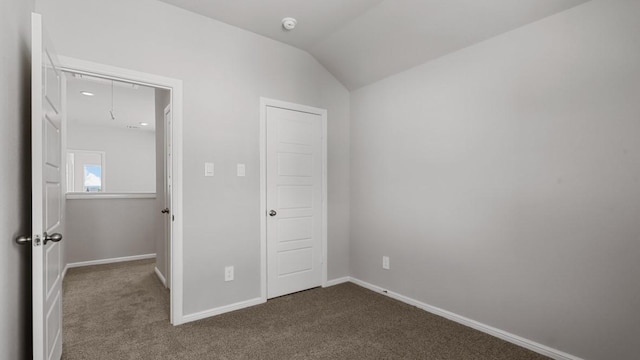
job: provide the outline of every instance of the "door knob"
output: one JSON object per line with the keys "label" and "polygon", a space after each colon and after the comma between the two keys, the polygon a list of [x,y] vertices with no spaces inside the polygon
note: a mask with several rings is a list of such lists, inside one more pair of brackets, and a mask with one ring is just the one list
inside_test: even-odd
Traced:
{"label": "door knob", "polygon": [[54,242],[58,242],[62,240],[63,236],[62,235],[58,233],[54,233],[49,235],[45,232],[43,235],[45,245],[50,241]]}
{"label": "door knob", "polygon": [[171,211],[167,208],[166,208],[162,210],[161,213],[166,214],[167,214]]}
{"label": "door knob", "polygon": [[32,239],[28,236],[18,236],[20,237],[16,238],[16,243],[20,245],[26,245],[30,243]]}
{"label": "door knob", "polygon": [[278,213],[274,210],[270,210],[269,213],[269,215],[273,217],[274,216]]}

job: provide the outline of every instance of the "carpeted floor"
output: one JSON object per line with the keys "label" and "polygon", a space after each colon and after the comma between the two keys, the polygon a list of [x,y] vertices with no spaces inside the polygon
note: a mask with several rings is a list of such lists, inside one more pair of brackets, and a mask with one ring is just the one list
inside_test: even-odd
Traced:
{"label": "carpeted floor", "polygon": [[547,359],[543,356],[349,283],[322,289],[314,289],[271,300],[265,304],[176,327],[171,326],[168,321],[168,293],[153,273],[154,261],[144,260],[134,262],[70,269],[64,281],[64,342],[63,359],[279,359]]}

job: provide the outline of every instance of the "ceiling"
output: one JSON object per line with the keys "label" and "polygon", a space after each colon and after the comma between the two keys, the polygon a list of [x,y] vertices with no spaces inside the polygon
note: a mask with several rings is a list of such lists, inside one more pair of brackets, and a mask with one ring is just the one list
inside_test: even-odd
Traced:
{"label": "ceiling", "polygon": [[[309,52],[349,89],[353,90],[428,61],[583,3],[590,0],[303,0],[209,0],[160,0],[174,5],[294,46]],[[283,31],[280,21],[285,17],[295,17],[299,23],[293,31]]]}
{"label": "ceiling", "polygon": [[[77,124],[87,126],[105,127],[127,129],[133,131],[155,131],[155,88],[120,82],[114,82],[113,91],[113,112],[115,116],[115,120],[111,118],[110,111],[112,107],[112,88],[110,80],[84,76],[80,79],[78,75],[68,74],[67,79],[67,106],[68,118],[70,126]],[[87,90],[95,96],[87,96],[80,93]],[[146,122],[147,126],[139,125]]]}

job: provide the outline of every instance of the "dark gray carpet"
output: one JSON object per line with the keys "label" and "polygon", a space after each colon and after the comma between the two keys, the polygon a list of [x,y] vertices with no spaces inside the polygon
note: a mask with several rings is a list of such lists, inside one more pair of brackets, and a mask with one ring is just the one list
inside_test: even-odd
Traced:
{"label": "dark gray carpet", "polygon": [[176,327],[171,326],[168,321],[168,294],[153,272],[154,262],[149,260],[70,269],[64,283],[64,342],[63,359],[357,359],[547,359],[543,356],[352,284],[344,284],[324,289],[314,289],[274,299],[265,304]]}

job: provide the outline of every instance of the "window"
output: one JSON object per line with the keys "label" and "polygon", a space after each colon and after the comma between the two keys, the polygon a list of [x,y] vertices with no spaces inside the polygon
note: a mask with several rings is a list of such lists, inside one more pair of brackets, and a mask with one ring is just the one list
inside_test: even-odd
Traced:
{"label": "window", "polygon": [[105,180],[105,153],[101,151],[77,150],[68,150],[67,155],[67,192],[88,192],[93,193],[106,191]]}
{"label": "window", "polygon": [[102,165],[90,164],[92,165],[84,165],[84,169],[83,192],[102,192]]}

